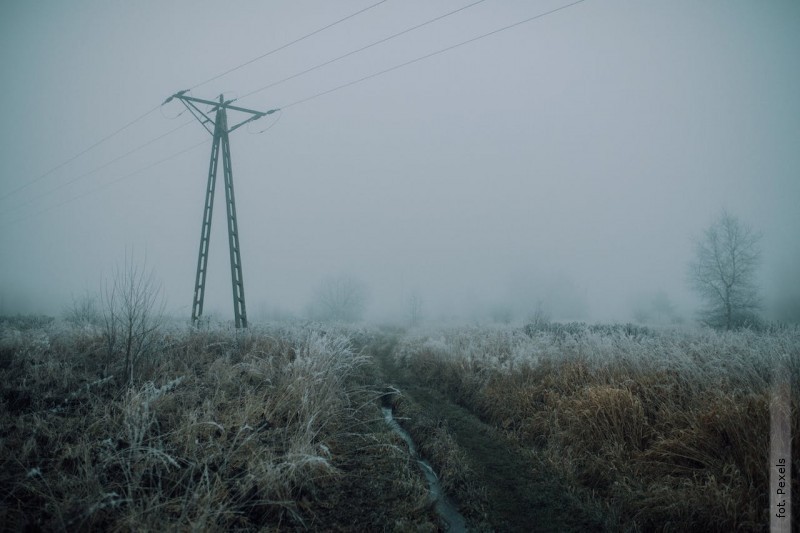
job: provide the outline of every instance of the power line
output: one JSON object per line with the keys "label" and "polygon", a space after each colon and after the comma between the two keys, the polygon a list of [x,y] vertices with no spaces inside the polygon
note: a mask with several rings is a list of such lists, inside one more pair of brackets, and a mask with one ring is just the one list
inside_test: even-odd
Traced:
{"label": "power line", "polygon": [[126,174],[116,179],[82,193],[42,210],[27,216],[16,219],[7,224],[7,226],[13,225],[49,212],[62,206],[87,196],[106,189],[113,185],[178,157],[203,145],[209,142],[207,139],[202,141],[164,158]]}
{"label": "power line", "polygon": [[364,46],[314,66],[290,76],[264,86],[242,95],[239,99],[242,99],[276,86],[311,72],[378,45],[448,17],[482,3],[487,0],[477,0],[477,1],[434,18]]}
{"label": "power line", "polygon": [[[0,197],[0,202],[29,187],[57,171],[142,120],[159,109],[160,105],[149,110],[108,134],[89,146],[38,176]],[[375,3],[292,41],[208,79],[192,87],[194,89],[242,68],[257,61],[304,40],[378,6],[390,0],[382,0]]]}
{"label": "power line", "polygon": [[[505,26],[399,64],[293,102],[281,107],[284,109],[305,103],[323,96],[405,67],[488,37],[547,16],[584,2],[586,0],[577,0],[570,3]],[[9,224],[14,224],[50,211],[71,202],[103,189],[179,156],[202,145],[208,141],[202,141],[183,150],[84,193],[73,197],[30,216],[14,220]],[[5,198],[60,168],[118,133],[131,126],[159,108],[158,106],[145,113],[65,162],[25,185],[1,198]],[[446,17],[486,0],[480,0],[461,8],[371,44],[362,49],[365,49]],[[383,0],[315,32],[316,33],[389,0]],[[158,137],[106,164],[106,166],[165,136]],[[359,49],[308,70],[314,70],[362,50]],[[256,58],[224,73],[214,78],[215,79],[255,61],[260,58]],[[312,35],[313,33],[279,48],[281,49]],[[241,98],[248,96],[269,87],[265,87],[249,93]],[[168,134],[184,126],[185,124],[171,130]],[[278,49],[259,57],[265,57]],[[291,79],[306,72],[287,78]],[[81,176],[72,181],[77,181]],[[101,169],[99,168],[87,174]],[[281,83],[286,80],[274,83]]]}
{"label": "power line", "polygon": [[125,153],[89,171],[79,175],[57,186],[34,197],[25,203],[17,205],[10,209],[4,211],[3,213],[6,214],[14,212],[24,208],[38,201],[39,199],[54,193],[61,189],[97,172],[108,167],[117,162],[168,136],[191,123],[191,121],[188,121],[163,134],[148,141]]}
{"label": "power line", "polygon": [[344,17],[301,37],[258,56],[241,64],[227,70],[204,81],[192,87],[190,91],[240,69],[275,53],[291,46],[339,24],[357,16],[384,3],[389,0],[382,0]]}
{"label": "power line", "polygon": [[444,53],[479,40],[516,27],[544,17],[584,2],[586,0],[578,0],[573,2],[534,16],[497,29],[475,37],[405,62],[383,70],[335,87],[302,99],[298,100],[286,105],[282,106],[281,109],[285,109],[302,104],[320,97],[357,84],[402,68]]}
{"label": "power line", "polygon": [[37,182],[63,167],[100,145],[142,120],[159,109],[160,106],[157,106],[135,118],[116,130],[110,133],[83,150],[30,181],[11,191],[0,198],[0,202],[32,185]]}

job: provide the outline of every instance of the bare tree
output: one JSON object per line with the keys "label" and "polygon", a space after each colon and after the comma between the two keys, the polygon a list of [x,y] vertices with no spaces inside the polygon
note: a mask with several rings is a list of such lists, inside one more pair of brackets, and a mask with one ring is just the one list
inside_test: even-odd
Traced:
{"label": "bare tree", "polygon": [[695,260],[690,264],[689,279],[692,287],[704,301],[705,307],[701,313],[702,320],[708,325],[730,329],[747,325],[756,321],[758,317],[759,299],[755,278],[760,259],[759,243],[761,235],[724,210],[719,218],[706,230],[702,238],[697,241],[695,247]]}
{"label": "bare tree", "polygon": [[164,303],[161,287],[156,281],[152,271],[147,272],[144,264],[139,265],[130,257],[126,256],[125,262],[114,269],[112,279],[106,282],[101,294],[101,308],[103,332],[110,362],[119,357],[124,357],[124,379],[127,383],[133,381],[135,367],[141,358],[152,351],[157,331],[162,322]]}
{"label": "bare tree", "polygon": [[670,298],[664,290],[659,290],[649,295],[641,297],[634,307],[633,312],[634,319],[639,323],[678,323],[680,319]]}
{"label": "bare tree", "polygon": [[317,319],[350,322],[360,320],[363,316],[366,307],[368,292],[366,285],[358,279],[348,275],[341,275],[326,278],[319,284],[314,292],[308,312],[311,317]]}
{"label": "bare tree", "polygon": [[101,313],[99,309],[96,296],[87,292],[84,296],[77,298],[73,297],[71,304],[64,310],[64,319],[75,327],[86,327],[97,326],[102,323]]}

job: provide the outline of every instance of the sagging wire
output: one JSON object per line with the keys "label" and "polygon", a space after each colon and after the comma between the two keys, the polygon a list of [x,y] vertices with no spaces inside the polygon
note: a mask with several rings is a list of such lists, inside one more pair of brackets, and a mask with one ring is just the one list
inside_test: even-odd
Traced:
{"label": "sagging wire", "polygon": [[248,134],[254,135],[258,135],[262,134],[276,126],[282,117],[283,111],[282,109],[277,109],[275,115],[276,115],[272,121],[269,125],[257,131],[252,131],[252,126],[256,124],[257,121],[251,122],[247,125],[245,129]]}

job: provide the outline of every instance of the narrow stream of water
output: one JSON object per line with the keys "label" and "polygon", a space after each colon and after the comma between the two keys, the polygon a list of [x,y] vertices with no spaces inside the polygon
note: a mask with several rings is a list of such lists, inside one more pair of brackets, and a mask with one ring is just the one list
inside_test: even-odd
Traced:
{"label": "narrow stream of water", "polygon": [[393,416],[392,409],[384,406],[382,409],[386,423],[394,431],[406,442],[411,456],[416,460],[423,472],[428,482],[431,496],[435,501],[435,509],[439,516],[444,520],[447,525],[447,531],[458,532],[466,532],[466,521],[446,495],[442,490],[438,477],[431,466],[426,460],[421,458],[418,453],[414,442],[410,435],[397,423]]}

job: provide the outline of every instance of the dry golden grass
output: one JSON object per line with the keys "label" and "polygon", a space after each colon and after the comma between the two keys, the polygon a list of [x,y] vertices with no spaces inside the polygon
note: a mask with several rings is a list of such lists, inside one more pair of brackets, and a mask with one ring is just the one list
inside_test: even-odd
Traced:
{"label": "dry golden grass", "polygon": [[[90,329],[79,331],[56,325],[24,329],[6,325],[0,331],[0,523],[8,530],[148,530],[179,529],[207,531],[347,528],[358,522],[426,529],[433,523],[425,511],[427,487],[390,430],[383,425],[375,392],[363,378],[369,371],[369,360],[354,349],[348,333],[310,328],[288,328],[265,331],[172,331],[159,334],[157,351],[138,362],[135,383],[122,385],[119,361],[107,361],[100,336]],[[347,495],[361,495],[361,501],[341,501]],[[392,506],[382,505],[383,497],[392,499]]]}
{"label": "dry golden grass", "polygon": [[[523,335],[513,329],[477,328],[436,332],[405,341],[396,351],[396,359],[439,390],[469,407],[486,421],[508,432],[567,480],[590,507],[604,507],[609,530],[655,530],[756,531],[768,528],[768,472],[770,377],[779,360],[792,379],[792,419],[794,442],[800,442],[800,332],[796,329],[760,333],[746,332],[680,331],[624,333],[612,327],[597,332],[573,327],[575,331],[539,332]],[[800,469],[795,460],[793,475],[797,492]]]}

